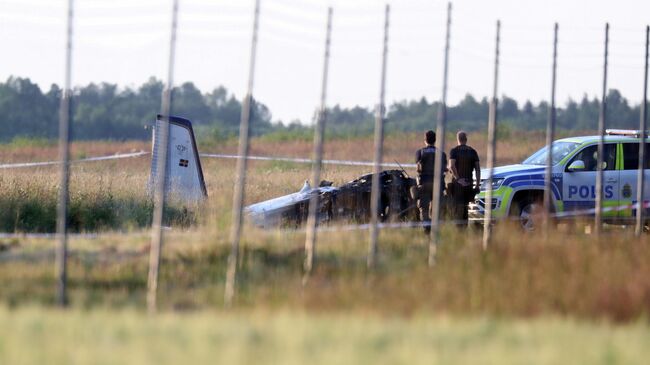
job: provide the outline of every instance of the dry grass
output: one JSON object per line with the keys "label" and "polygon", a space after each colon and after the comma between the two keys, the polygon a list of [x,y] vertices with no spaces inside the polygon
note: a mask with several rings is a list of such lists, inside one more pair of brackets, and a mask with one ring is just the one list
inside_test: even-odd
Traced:
{"label": "dry grass", "polygon": [[[650,241],[636,242],[627,231],[612,231],[600,240],[582,234],[555,232],[549,243],[534,235],[524,235],[510,227],[500,225],[492,247],[486,252],[481,251],[479,234],[447,228],[444,233],[437,266],[433,269],[426,266],[427,238],[416,229],[382,231],[379,269],[369,272],[365,267],[367,231],[321,233],[319,237],[317,270],[306,288],[301,285],[304,233],[245,229],[237,305],[250,308],[285,308],[318,311],[352,310],[356,312],[411,316],[418,313],[445,313],[528,317],[549,314],[628,321],[650,315]],[[150,206],[145,192],[149,159],[142,157],[129,160],[74,165],[72,172],[72,198],[78,205],[80,217],[97,217],[78,224],[78,231],[88,227],[110,231],[114,229],[133,231],[134,235],[109,234],[93,240],[73,238],[70,268],[72,304],[81,307],[143,307],[149,237],[145,230],[150,216],[138,221],[138,212],[150,213]],[[161,282],[161,307],[171,309],[215,308],[221,306],[226,258],[229,248],[227,242],[232,194],[234,160],[204,160],[204,167],[210,198],[207,206],[194,212],[191,229],[185,230],[177,225],[167,235]],[[52,302],[54,290],[51,240],[12,239],[0,241],[0,300],[11,305]],[[56,173],[54,167],[2,172],[0,179],[0,213],[3,223],[22,214],[18,207],[46,205],[51,229],[56,190]],[[252,162],[250,167],[247,201],[252,202],[296,191],[309,175],[309,165],[273,162]],[[369,158],[366,140],[338,141],[328,156],[336,158]],[[257,144],[257,152],[305,156],[309,147],[307,143]],[[368,169],[355,167],[327,166],[323,178],[340,183],[352,179]],[[536,135],[530,134],[512,142],[508,149],[525,155],[535,148],[532,142]],[[401,147],[389,153],[398,156],[412,154],[412,148]],[[115,144],[111,152],[124,151],[125,145]],[[45,157],[46,152],[32,151],[37,156]]]}
{"label": "dry grass", "polygon": [[[497,148],[497,163],[502,164],[509,164],[521,162],[532,153],[544,145],[544,134],[540,132],[513,132],[507,139],[498,143]],[[372,138],[366,137],[355,137],[347,139],[342,138],[326,141],[324,149],[325,158],[332,159],[347,159],[372,161],[374,151]],[[387,136],[385,141],[384,160],[390,162],[396,160],[402,163],[413,163],[415,151],[423,146],[423,140],[422,133],[395,133]],[[253,139],[251,143],[251,154],[263,155],[298,157],[310,157],[313,149],[311,141],[298,140],[294,141],[260,141],[260,139]],[[487,138],[486,133],[470,134],[469,145],[473,146],[479,154],[480,158],[485,159],[487,148]],[[225,153],[237,153],[236,141],[230,141],[213,150]],[[456,144],[454,134],[449,134],[446,139],[447,151]]]}
{"label": "dry grass", "polygon": [[[145,194],[150,162],[148,156],[135,159],[79,164],[73,166],[71,191],[72,205],[71,229],[75,231],[117,229],[128,230],[148,225],[151,202]],[[54,229],[57,185],[57,170],[52,167],[4,170],[0,178],[0,231],[50,232]],[[247,202],[254,202],[297,191],[310,175],[310,165],[281,162],[251,162],[247,190]],[[211,202],[210,215],[204,215],[203,221],[212,220],[227,223],[230,200],[233,182],[234,160],[202,159]],[[0,145],[0,162],[45,161],[55,159],[57,154],[55,145],[42,142]],[[329,140],[325,147],[326,158],[339,159],[372,160],[372,138],[352,138]],[[74,142],[71,151],[73,159],[144,150],[149,149],[148,142]],[[524,133],[520,132],[499,145],[500,150],[509,152],[498,159],[500,163],[518,162],[538,148],[543,142],[542,134],[536,132]],[[310,157],[312,147],[309,141],[289,141],[275,142],[257,138],[252,141],[252,154],[275,156]],[[412,162],[414,151],[422,146],[419,134],[390,134],[386,141],[385,161]],[[325,166],[322,178],[340,184],[370,171],[368,167]],[[236,141],[227,141],[220,146],[201,152],[218,152],[235,153]],[[485,150],[485,134],[477,134],[472,142],[482,156]],[[187,222],[196,221],[196,217],[184,217],[182,213],[171,210],[172,221]],[[453,136],[448,135],[448,146],[452,145]],[[407,169],[410,174],[416,173],[411,169]]]}
{"label": "dry grass", "polygon": [[[647,317],[650,310],[650,240],[634,241],[627,232],[605,235],[600,241],[588,236],[556,232],[548,243],[536,236],[517,233],[502,226],[498,231],[492,245],[486,253],[480,248],[480,234],[459,232],[449,227],[444,231],[436,267],[426,266],[427,238],[416,230],[385,231],[381,233],[379,264],[376,270],[368,271],[365,265],[367,231],[320,233],[316,271],[305,288],[301,285],[304,233],[246,229],[242,244],[238,288],[237,307],[276,310],[282,308],[319,312],[344,311],[408,317],[420,313],[489,315],[503,317],[537,317],[551,314],[555,315],[626,322]],[[94,239],[73,239],[69,272],[72,303],[77,307],[144,307],[149,237],[144,233],[140,235],[109,235]],[[189,231],[174,231],[167,234],[161,277],[160,304],[163,309],[190,310],[221,307],[228,248],[227,231],[212,226]],[[30,303],[53,303],[55,282],[52,273],[53,252],[47,241],[5,241],[0,261],[0,277],[5,284],[0,292],[0,301],[14,305]]]}
{"label": "dry grass", "polygon": [[[49,161],[56,160],[58,156],[58,148],[55,142],[45,142],[35,143],[22,143],[0,144],[0,163]],[[87,157],[108,155],[119,153],[125,153],[151,150],[150,142],[142,141],[113,142],[109,141],[84,141],[72,143],[70,153],[72,159],[78,159]]]}
{"label": "dry grass", "polygon": [[[74,165],[71,170],[69,227],[72,232],[87,231],[103,231],[113,229],[130,230],[148,225],[151,219],[152,202],[147,194],[148,171],[145,159],[134,159]],[[0,176],[0,230],[7,232],[53,232],[55,227],[58,185],[58,173],[56,167],[40,167],[42,168],[7,170]],[[192,214],[185,214],[182,209],[171,207],[168,210],[170,221],[182,223],[191,221]]]}
{"label": "dry grass", "polygon": [[[497,164],[518,163],[544,145],[545,139],[544,133],[539,131],[513,131],[507,133],[506,138],[502,138],[497,145]],[[351,138],[338,138],[325,141],[325,158],[334,159],[373,160],[373,141],[371,137],[353,137]],[[6,163],[13,162],[44,161],[55,159],[58,153],[56,144],[50,143],[19,144],[0,144],[0,162]],[[73,142],[71,149],[71,157],[76,158],[142,151],[149,151],[151,147],[148,141],[113,142],[109,141]],[[251,154],[273,156],[309,158],[314,148],[310,140],[280,141],[267,140],[263,136],[251,140]],[[412,163],[415,151],[422,147],[422,133],[392,133],[387,136],[385,142],[385,161],[397,160],[401,163]],[[228,153],[235,154],[237,150],[237,140],[231,139],[209,146],[199,146],[200,152]],[[487,136],[483,131],[469,134],[469,144],[475,148],[483,160],[487,150]],[[454,134],[449,132],[446,139],[447,151],[456,144]],[[593,134],[588,132],[574,132],[572,135]]]}

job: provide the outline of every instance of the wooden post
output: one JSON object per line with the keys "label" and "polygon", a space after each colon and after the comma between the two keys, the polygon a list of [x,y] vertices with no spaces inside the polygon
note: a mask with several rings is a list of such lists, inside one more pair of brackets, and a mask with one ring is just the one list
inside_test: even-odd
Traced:
{"label": "wooden post", "polygon": [[379,174],[381,171],[381,167],[383,156],[383,151],[385,107],[385,88],[388,46],[389,17],[390,11],[390,6],[386,3],[385,10],[385,15],[382,62],[379,102],[376,112],[375,123],[374,145],[375,149],[374,154],[374,164],[372,181],[370,209],[371,211],[370,238],[367,262],[368,269],[374,267],[376,263],[378,231],[378,226],[380,203],[380,185]]}
{"label": "wooden post", "polygon": [[498,91],[498,77],[499,57],[500,35],[500,29],[501,23],[497,20],[496,41],[494,71],[493,96],[490,104],[488,126],[488,138],[487,161],[488,176],[487,181],[487,189],[485,197],[485,216],[482,246],[485,251],[488,246],[491,238],[492,210],[492,201],[493,191],[492,187],[494,168],[496,157],[496,141],[497,119]]}
{"label": "wooden post", "polygon": [[607,88],[608,60],[609,28],[609,23],[607,23],[605,29],[605,43],[604,56],[603,79],[602,97],[600,111],[598,126],[598,132],[599,136],[597,158],[596,194],[596,203],[594,228],[594,232],[596,235],[600,235],[602,228],[603,191],[604,186],[603,183],[604,145],[604,139],[606,124],[606,110]]}
{"label": "wooden post", "polygon": [[647,130],[647,97],[648,75],[648,65],[650,34],[650,26],[646,26],[645,56],[644,61],[643,99],[640,108],[640,130],[639,153],[639,158],[637,184],[637,202],[639,205],[636,214],[636,219],[635,234],[638,238],[642,234],[645,223],[645,200],[644,196],[645,192],[645,180],[644,171],[646,167],[645,165]]}
{"label": "wooden post", "polygon": [[[322,78],[320,107],[317,118],[314,134],[314,142],[313,161],[311,179],[314,188],[317,188],[321,178],[321,173],[323,153],[323,145],[325,128],[327,116],[327,107],[326,103],[327,85],[329,63],[332,21],[332,8],[329,6],[327,16],[326,37]],[[309,276],[313,268],[315,257],[315,250],[317,233],[316,229],[319,210],[319,194],[313,194],[310,198],[305,247],[305,256],[304,268],[305,274],[303,283]]]}
{"label": "wooden post", "polygon": [[442,190],[444,182],[444,175],[441,166],[443,163],[443,154],[445,150],[445,141],[447,112],[446,108],[448,77],[448,72],[450,40],[450,33],[452,5],[449,1],[447,8],[446,38],[445,43],[442,96],[438,112],[437,133],[437,141],[438,146],[435,157],[434,168],[434,177],[432,199],[431,229],[430,234],[428,262],[429,266],[433,266],[435,262],[439,237],[439,229],[442,195]]}
{"label": "wooden post", "polygon": [[232,219],[231,234],[231,251],[228,258],[226,281],[224,296],[225,307],[231,307],[235,293],[237,263],[239,255],[239,246],[241,235],[243,216],[242,218],[246,179],[247,160],[249,149],[249,140],[250,138],[249,127],[252,99],[257,42],[258,38],[259,19],[260,7],[260,0],[256,0],[255,5],[249,69],[248,78],[247,93],[242,105],[240,124],[238,154],[236,170],[236,181],[234,186]]}
{"label": "wooden post", "polygon": [[[553,56],[552,67],[551,96],[549,112],[547,124],[546,137],[547,154],[546,159],[545,180],[544,203],[544,218],[543,223],[544,227],[544,235],[548,238],[550,226],[550,216],[553,210],[553,190],[552,169],[553,165],[552,156],[552,146],[554,139],[556,119],[556,109],[555,105],[556,83],[557,57],[558,29],[558,23],[555,23],[554,28]],[[562,189],[561,185],[558,189]]]}
{"label": "wooden post", "polygon": [[67,222],[69,191],[69,151],[71,108],[71,98],[72,96],[71,85],[73,37],[74,0],[68,0],[67,23],[67,34],[66,45],[64,87],[61,98],[59,116],[59,159],[61,162],[59,170],[59,192],[57,210],[57,235],[58,243],[56,251],[56,260],[55,268],[57,280],[57,304],[62,307],[67,306]]}
{"label": "wooden post", "polygon": [[156,173],[154,191],[154,209],[153,213],[149,265],[147,299],[147,308],[150,313],[157,311],[157,293],[159,274],[159,270],[163,241],[162,223],[164,213],[168,149],[169,131],[169,117],[171,113],[171,97],[173,86],[173,78],[175,59],[176,38],[178,11],[178,0],[174,0],[173,3],[168,68],[167,83],[162,96],[161,105],[161,123],[155,127],[161,128],[160,133],[156,132],[158,137],[160,137],[160,148],[156,164]]}

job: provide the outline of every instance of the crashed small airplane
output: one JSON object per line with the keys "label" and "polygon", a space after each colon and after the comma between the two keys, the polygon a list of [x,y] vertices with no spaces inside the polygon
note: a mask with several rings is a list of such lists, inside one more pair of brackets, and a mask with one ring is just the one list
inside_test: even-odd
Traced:
{"label": "crashed small airplane", "polygon": [[[312,187],[307,180],[298,192],[249,205],[245,209],[246,216],[255,225],[266,228],[275,227],[297,227],[307,220],[310,200],[314,193],[318,195],[317,221],[322,224],[335,221],[366,222],[370,219],[370,199],[373,174],[367,174],[338,187],[327,181],[323,181],[316,187]],[[173,199],[190,203],[196,203],[208,198],[199,155],[191,122],[183,118],[171,116],[169,120],[169,138],[166,175],[165,176],[166,196]],[[381,194],[379,213],[380,220],[416,221],[418,217],[415,201],[410,192],[417,182],[403,170],[395,169],[380,171]],[[149,186],[151,187],[157,174],[157,159],[161,152],[160,133],[166,118],[159,115],[154,126],[152,134],[152,160]]]}
{"label": "crashed small airplane", "polygon": [[[247,206],[245,211],[255,224],[263,227],[286,226],[297,226],[306,221],[308,215],[310,199],[313,194],[318,194],[318,222],[344,221],[367,222],[370,218],[370,199],[373,174],[367,174],[338,187],[333,187],[331,182],[323,181],[318,187],[312,188],[306,180],[304,186],[298,192]],[[381,195],[379,213],[380,220],[385,221],[392,217],[399,220],[415,220],[417,216],[415,208],[415,203],[410,194],[410,188],[415,185],[415,180],[400,170],[386,170],[379,173]]]}

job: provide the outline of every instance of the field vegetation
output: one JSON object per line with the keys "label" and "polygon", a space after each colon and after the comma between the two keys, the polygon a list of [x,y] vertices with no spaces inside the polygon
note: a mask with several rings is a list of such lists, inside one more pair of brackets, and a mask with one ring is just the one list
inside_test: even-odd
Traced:
{"label": "field vegetation", "polygon": [[[70,228],[73,232],[117,230],[132,230],[147,226],[151,219],[151,202],[147,193],[150,157],[144,156],[136,159],[96,162],[73,165],[71,176]],[[56,166],[45,167],[3,170],[0,180],[0,232],[54,232],[58,183]],[[247,197],[250,203],[297,191],[310,175],[310,165],[282,162],[253,162],[251,166]],[[207,210],[218,215],[217,220],[227,219],[227,211],[233,182],[234,160],[202,159],[209,191],[210,206]],[[0,144],[0,160],[4,163],[50,161],[57,157],[57,145],[46,140],[18,140],[8,144]],[[252,139],[251,154],[290,157],[310,157],[313,144],[308,139],[286,140],[268,135]],[[325,148],[325,158],[332,159],[372,161],[372,141],[368,138],[355,137],[330,139]],[[150,144],[141,141],[121,142],[81,142],[72,143],[71,154],[72,159],[150,150]],[[414,133],[390,134],[386,139],[385,162],[413,163],[414,151],[422,145],[422,137]],[[512,134],[511,142],[499,144],[500,149],[509,153],[499,158],[500,163],[514,163],[522,160],[542,143],[542,133],[508,132]],[[189,210],[168,206],[167,223],[183,226],[212,219],[196,209]],[[341,184],[371,170],[366,167],[326,166],[323,178]],[[224,141],[199,144],[200,152],[208,152],[236,154],[237,140],[229,139]],[[477,133],[471,143],[480,151],[485,151],[485,136]],[[451,134],[447,137],[448,147],[454,142]],[[408,173],[415,174],[412,168]]]}
{"label": "field vegetation", "polygon": [[[432,270],[426,266],[426,237],[414,229],[382,231],[382,258],[379,270],[369,273],[365,270],[366,231],[335,231],[321,233],[318,267],[311,286],[301,290],[301,267],[303,231],[262,231],[250,227],[245,230],[239,305],[296,306],[317,309],[356,308],[365,311],[411,313],[420,311],[531,316],[550,313],[627,321],[646,315],[650,310],[650,253],[646,245],[630,242],[628,230],[612,230],[600,241],[564,226],[546,243],[539,234],[523,235],[512,227],[500,225],[493,247],[485,254],[480,248],[480,234],[445,228],[438,266]],[[147,192],[149,158],[145,156],[134,159],[76,164],[72,168],[70,230],[78,232],[105,232],[95,239],[74,239],[71,272],[73,302],[85,307],[111,303],[121,306],[141,306],[145,287],[151,202]],[[167,308],[197,308],[219,306],[227,253],[234,160],[202,159],[208,187],[209,201],[204,207],[167,207],[167,223],[173,227],[168,236],[162,275],[164,288],[161,300]],[[0,220],[4,232],[54,232],[57,182],[55,167],[44,168],[7,170],[0,178]],[[16,239],[4,241],[5,256],[29,259],[9,259],[0,266],[0,276],[9,279],[0,294],[5,303],[51,302],[53,281],[48,263],[52,253],[47,242]],[[297,191],[309,175],[310,165],[284,162],[251,162],[246,201],[254,202]],[[500,145],[500,164],[519,162],[541,145],[540,133],[519,133]],[[353,138],[330,140],[326,147],[326,158],[372,160],[370,139]],[[304,157],[310,155],[310,141],[269,141],[259,137],[252,142],[252,154]],[[416,134],[388,135],[385,160],[410,162],[414,150],[421,144]],[[73,153],[89,156],[146,149],[146,145],[139,142],[115,143],[79,143],[73,145]],[[46,160],[51,155],[53,146],[37,147],[11,144],[0,147],[4,161]],[[322,178],[342,184],[369,170],[364,167],[326,166]],[[236,143],[228,142],[204,151],[233,153]],[[478,134],[470,141],[480,152],[485,150],[484,136]],[[41,253],[35,258],[28,254],[36,246]]]}
{"label": "field vegetation", "polygon": [[[0,238],[0,363],[78,363],[175,363],[183,353],[189,360],[231,362],[331,363],[344,358],[349,362],[406,363],[456,363],[480,356],[482,363],[632,363],[647,356],[648,318],[650,314],[650,238],[635,239],[629,229],[610,229],[599,239],[583,233],[580,223],[557,228],[546,241],[540,234],[525,234],[506,224],[498,225],[491,247],[482,251],[480,232],[444,226],[435,268],[427,267],[428,238],[415,228],[381,231],[378,268],[366,270],[367,230],[333,229],[319,233],[316,271],[303,286],[304,230],[261,230],[248,226],[244,230],[234,313],[222,311],[235,160],[202,159],[210,201],[203,207],[169,207],[162,266],[159,295],[161,316],[144,317],[151,203],[146,191],[150,159],[146,156],[133,159],[73,164],[71,179],[71,230],[91,234],[71,237],[69,266],[71,311],[64,313],[40,308],[54,303],[53,244],[52,239],[16,236]],[[54,166],[32,169],[1,170],[0,185],[0,230],[7,232],[53,232],[57,177]],[[309,174],[309,164],[258,161],[250,164],[246,201],[250,203],[297,191]],[[541,133],[507,131],[511,138],[499,144],[499,164],[519,162],[543,144]],[[12,143],[0,146],[1,162],[46,161],[56,155],[53,144]],[[310,140],[287,141],[257,138],[252,143],[252,154],[305,157],[311,154]],[[372,160],[371,142],[366,137],[328,140],[326,158]],[[150,149],[144,142],[75,142],[72,155],[85,157]],[[396,134],[387,136],[385,161],[412,162],[414,150],[422,143],[417,134]],[[362,167],[326,166],[322,178],[341,184],[370,169]],[[235,153],[236,142],[228,140],[201,148],[201,152]],[[471,134],[470,141],[484,157],[485,137]],[[39,344],[41,350],[25,355],[27,344]],[[160,349],[155,355],[145,350]]]}
{"label": "field vegetation", "polygon": [[[323,311],[347,310],[385,315],[412,315],[418,313],[439,313],[526,317],[557,315],[625,322],[642,318],[650,314],[650,251],[647,240],[636,242],[627,234],[609,235],[598,241],[589,236],[558,233],[548,242],[513,232],[505,227],[498,230],[493,244],[486,253],[480,248],[480,234],[448,230],[444,232],[436,266],[430,269],[426,264],[427,240],[419,231],[407,230],[386,231],[381,234],[379,267],[370,273],[365,266],[367,231],[324,232],[320,234],[317,269],[306,286],[302,286],[302,269],[304,234],[299,232],[265,232],[247,229],[241,257],[237,308],[290,308]],[[105,307],[143,307],[145,299],[149,236],[145,234],[136,235],[109,234],[94,238],[76,238],[71,241],[70,286],[73,305],[82,308]],[[197,231],[171,231],[167,235],[161,278],[160,301],[163,309],[191,310],[221,307],[228,249],[227,231],[205,228]],[[55,283],[50,265],[53,255],[51,240],[4,240],[0,276],[4,282],[0,299],[13,307],[32,303],[53,303]]]}
{"label": "field vegetation", "polygon": [[343,314],[313,314],[287,311],[242,313],[226,313],[210,311],[198,313],[167,313],[149,317],[134,311],[83,311],[65,312],[29,308],[17,310],[0,309],[0,362],[4,364],[50,364],[54,365],[119,364],[157,365],[174,364],[288,364],[491,364],[498,365],[521,364],[541,365],[565,363],[612,364],[641,364],[647,358],[650,335],[647,326],[640,324],[613,326],[602,323],[588,323],[556,319],[527,321],[481,318],[456,319],[445,317],[416,316],[409,318],[382,319],[375,316]]}

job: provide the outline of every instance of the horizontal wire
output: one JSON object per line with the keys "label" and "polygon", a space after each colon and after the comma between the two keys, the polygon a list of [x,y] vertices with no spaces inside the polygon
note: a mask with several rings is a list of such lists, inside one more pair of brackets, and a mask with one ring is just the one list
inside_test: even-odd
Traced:
{"label": "horizontal wire", "polygon": [[322,51],[322,47],[318,44],[314,43],[309,43],[295,39],[287,37],[280,36],[272,33],[263,33],[259,36],[262,42],[266,39],[271,39],[269,40],[280,42],[285,44],[299,47],[302,49],[313,51],[318,51],[318,52]]}

